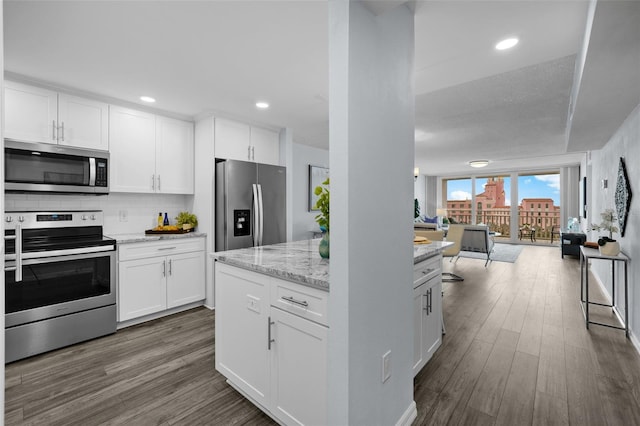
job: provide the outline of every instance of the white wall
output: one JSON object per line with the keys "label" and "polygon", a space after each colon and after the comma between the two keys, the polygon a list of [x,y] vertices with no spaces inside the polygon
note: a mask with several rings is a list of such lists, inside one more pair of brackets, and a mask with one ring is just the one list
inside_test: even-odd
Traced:
{"label": "white wall", "polygon": [[[171,223],[175,223],[175,217],[181,210],[191,210],[193,196],[181,195],[113,193],[105,196],[53,194],[5,194],[5,211],[22,210],[52,211],[63,210],[102,210],[104,214],[104,231],[105,235],[127,233],[141,233],[157,225],[158,212],[167,213]],[[127,221],[120,221],[120,212],[126,212]]]}
{"label": "white wall", "polygon": [[[614,200],[618,166],[620,157],[624,157],[632,193],[632,201],[624,238],[618,233],[614,234],[614,239],[618,240],[622,251],[632,260],[629,264],[629,306],[630,326],[636,346],[640,350],[638,339],[640,335],[640,293],[634,284],[640,280],[640,240],[638,236],[640,232],[640,170],[637,166],[640,155],[640,103],[609,141],[603,149],[591,153],[591,168],[589,202],[589,223],[601,223],[600,213],[608,208],[615,209],[615,204]],[[599,261],[593,261],[592,270],[598,280],[605,285],[606,290],[611,294],[611,271],[609,262]],[[620,313],[624,317],[624,304],[622,280],[616,280],[616,297]],[[605,235],[607,231],[589,231],[588,241],[596,241],[599,235]],[[600,183],[602,179],[608,179],[608,188],[603,190]],[[622,268],[617,271],[623,273]]]}
{"label": "white wall", "polygon": [[329,168],[329,151],[293,143],[293,159],[291,167],[292,171],[291,176],[291,192],[292,210],[290,218],[292,225],[292,241],[312,238],[310,231],[320,229],[314,219],[318,212],[317,211],[309,212],[308,207],[309,177],[308,172],[309,165],[319,166]]}

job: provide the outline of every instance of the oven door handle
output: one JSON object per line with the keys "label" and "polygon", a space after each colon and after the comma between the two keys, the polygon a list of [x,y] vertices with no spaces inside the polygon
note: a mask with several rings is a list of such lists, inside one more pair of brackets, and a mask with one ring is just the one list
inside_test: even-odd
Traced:
{"label": "oven door handle", "polygon": [[[61,256],[83,254],[113,251],[116,249],[111,245],[107,245],[103,246],[88,247],[69,249],[59,250],[55,250],[39,252],[30,252],[22,254],[22,259],[37,259]],[[8,259],[5,257],[6,261],[11,259]]]}
{"label": "oven door handle", "polygon": [[23,278],[22,263],[23,259],[22,248],[22,226],[19,222],[15,227],[15,255],[16,259],[15,270],[15,282],[21,282]]}

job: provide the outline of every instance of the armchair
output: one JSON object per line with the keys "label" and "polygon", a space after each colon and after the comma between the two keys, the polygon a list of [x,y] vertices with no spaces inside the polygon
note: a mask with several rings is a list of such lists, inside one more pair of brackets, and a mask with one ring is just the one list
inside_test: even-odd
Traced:
{"label": "armchair", "polygon": [[491,254],[494,248],[494,241],[489,232],[489,227],[485,225],[467,225],[464,229],[464,234],[462,239],[461,248],[462,251],[467,251],[479,253],[484,253],[487,255],[487,259],[485,263],[485,268],[491,259]]}

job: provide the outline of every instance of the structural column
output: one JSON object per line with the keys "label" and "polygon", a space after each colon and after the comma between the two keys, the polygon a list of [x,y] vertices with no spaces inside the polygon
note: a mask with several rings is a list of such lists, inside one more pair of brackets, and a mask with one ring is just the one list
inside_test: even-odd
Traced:
{"label": "structural column", "polygon": [[[414,23],[413,11],[404,5],[396,5],[377,15],[362,1],[329,0],[331,219],[331,282],[329,315],[330,327],[328,356],[329,374],[328,383],[329,425],[410,424],[416,413],[413,398],[413,326],[412,311],[414,152],[414,95],[413,91]],[[390,376],[383,382],[383,358],[386,353]]]}

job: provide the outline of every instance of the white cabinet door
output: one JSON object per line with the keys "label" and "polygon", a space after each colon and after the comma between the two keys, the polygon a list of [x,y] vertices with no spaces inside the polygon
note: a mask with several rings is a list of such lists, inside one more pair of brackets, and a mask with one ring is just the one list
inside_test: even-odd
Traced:
{"label": "white cabinet door", "polygon": [[204,251],[175,255],[168,257],[167,298],[167,308],[171,308],[206,299],[205,298],[205,277]]}
{"label": "white cabinet door", "polygon": [[144,193],[155,192],[156,185],[155,174],[155,116],[144,112],[114,106],[110,107],[110,157],[111,165],[110,190],[114,192],[139,192]]}
{"label": "white cabinet door", "polygon": [[423,284],[413,290],[413,312],[414,334],[414,343],[413,370],[414,376],[419,372],[426,363],[425,342],[425,322],[427,304],[426,295],[426,285]]}
{"label": "white cabinet door", "polygon": [[430,359],[442,343],[442,285],[440,276],[427,282],[428,290],[427,299],[428,297],[428,310],[425,318],[424,335],[424,345],[426,356],[426,362]]}
{"label": "white cabinet door", "polygon": [[194,146],[193,123],[157,116],[156,121],[156,159],[157,191],[162,193],[185,194],[194,194]]}
{"label": "white cabinet door", "polygon": [[251,160],[260,163],[279,165],[279,136],[278,132],[266,129],[255,127],[251,127],[251,136],[252,156]]}
{"label": "white cabinet door", "polygon": [[8,81],[5,81],[5,89],[4,96],[5,102],[4,109],[5,117],[4,138],[28,142],[57,143],[57,92]]}
{"label": "white cabinet door", "polygon": [[124,321],[161,311],[166,309],[167,300],[166,283],[166,266],[165,257],[156,257],[129,261],[119,263],[118,300],[118,321]]}
{"label": "white cabinet door", "polygon": [[59,126],[58,143],[62,145],[91,149],[102,150],[108,151],[109,147],[108,130],[109,106],[105,103],[64,94],[59,94],[58,101],[58,116]]}
{"label": "white cabinet door", "polygon": [[219,118],[215,118],[214,152],[216,158],[232,159],[246,161],[251,161],[251,128],[249,125],[230,120]]}
{"label": "white cabinet door", "polygon": [[327,344],[328,328],[276,308],[271,308],[271,314],[273,343],[271,345],[271,369],[272,379],[270,411],[286,425],[327,425]]}
{"label": "white cabinet door", "polygon": [[215,359],[216,369],[256,402],[264,407],[268,407],[270,387],[269,334],[273,328],[270,324],[269,286],[268,277],[216,262],[215,267],[215,287],[216,313],[215,324],[216,354]]}

